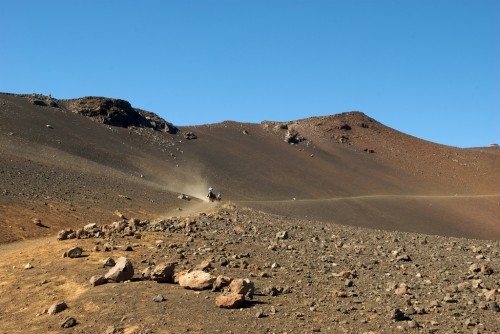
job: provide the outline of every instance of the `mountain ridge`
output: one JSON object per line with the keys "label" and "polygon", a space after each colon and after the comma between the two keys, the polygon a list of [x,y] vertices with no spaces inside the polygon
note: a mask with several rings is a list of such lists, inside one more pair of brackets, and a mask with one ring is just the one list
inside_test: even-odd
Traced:
{"label": "mountain ridge", "polygon": [[[34,214],[53,220],[54,226],[65,227],[65,214],[86,221],[111,219],[114,210],[153,217],[190,205],[176,197],[181,193],[188,194],[197,201],[204,201],[209,185],[222,192],[224,199],[276,214],[356,226],[443,235],[500,239],[496,218],[499,208],[499,148],[463,149],[428,142],[390,128],[360,112],[352,112],[285,122],[240,123],[232,121],[195,126],[171,126],[175,131],[140,123],[122,122],[126,127],[109,125],[103,117],[81,112],[68,101],[108,117],[121,106],[124,111],[129,105],[120,102],[110,105],[107,98],[53,100],[30,95],[0,94],[0,150],[2,154],[0,172],[5,176],[0,183],[2,224],[11,226],[4,241],[35,237],[39,230],[32,230],[28,222]],[[41,100],[45,105],[32,102]],[[50,106],[51,101],[60,107]]]}

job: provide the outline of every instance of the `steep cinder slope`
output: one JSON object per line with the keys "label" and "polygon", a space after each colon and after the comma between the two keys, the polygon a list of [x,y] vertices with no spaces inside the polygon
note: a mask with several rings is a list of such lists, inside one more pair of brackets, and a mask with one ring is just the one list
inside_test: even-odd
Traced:
{"label": "steep cinder slope", "polygon": [[500,239],[498,220],[500,205],[498,172],[499,160],[498,155],[472,150],[459,149],[423,141],[388,128],[360,113],[348,113],[322,118],[314,118],[286,123],[268,122],[259,125],[229,122],[181,129],[198,133],[198,139],[185,145],[188,159],[201,161],[206,178],[233,200],[252,207],[279,214],[336,222],[349,225],[447,235]]}
{"label": "steep cinder slope", "polygon": [[210,185],[222,192],[224,198],[254,208],[283,215],[373,228],[500,240],[500,229],[497,218],[500,214],[499,179],[500,154],[494,148],[465,150],[426,142],[391,129],[360,113],[350,113],[286,122],[264,122],[260,124],[246,124],[233,122],[178,128],[150,113],[133,108],[122,100],[102,98],[59,100],[39,96],[0,94],[0,195],[0,223],[9,231],[3,241],[35,236],[41,231],[32,229],[31,218],[42,217],[56,227],[95,221],[109,222],[115,209],[129,217],[137,214],[153,217],[188,207],[190,203],[176,198],[180,192],[206,201],[206,190]]}
{"label": "steep cinder slope", "polygon": [[[69,227],[86,222],[109,223],[111,219],[119,219],[113,214],[116,210],[128,217],[136,215],[155,218],[184,204],[178,198],[177,181],[187,177],[176,165],[180,163],[176,158],[179,136],[147,127],[131,127],[125,128],[103,124],[77,113],[59,107],[60,100],[55,106],[34,104],[29,97],[6,94],[0,94],[0,225],[4,228],[0,242],[53,234],[58,227]],[[52,229],[33,228],[32,218],[39,218]],[[168,173],[170,177],[160,182],[156,173],[152,171],[151,166]]]}

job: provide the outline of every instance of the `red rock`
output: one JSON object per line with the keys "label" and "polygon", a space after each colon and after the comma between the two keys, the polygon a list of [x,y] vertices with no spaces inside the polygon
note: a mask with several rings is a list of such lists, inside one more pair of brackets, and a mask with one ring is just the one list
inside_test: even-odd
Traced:
{"label": "red rock", "polygon": [[238,294],[225,294],[217,296],[215,302],[218,307],[230,309],[238,308],[243,306],[245,302],[245,299],[244,295]]}
{"label": "red rock", "polygon": [[346,298],[348,295],[345,291],[335,290],[332,294],[334,298]]}
{"label": "red rock", "polygon": [[176,263],[174,262],[164,262],[166,263],[161,263],[155,266],[150,275],[151,280],[152,280],[156,281],[160,283],[164,283],[173,282],[174,271],[175,269]]}
{"label": "red rock", "polygon": [[182,275],[178,279],[179,285],[188,289],[196,290],[200,290],[212,288],[212,286],[216,278],[210,274],[200,270],[195,270]]}
{"label": "red rock", "polygon": [[254,289],[255,291],[254,284],[255,283],[251,282],[248,278],[244,279],[236,279],[231,282],[229,286],[229,291],[234,294],[251,295],[253,295]]}

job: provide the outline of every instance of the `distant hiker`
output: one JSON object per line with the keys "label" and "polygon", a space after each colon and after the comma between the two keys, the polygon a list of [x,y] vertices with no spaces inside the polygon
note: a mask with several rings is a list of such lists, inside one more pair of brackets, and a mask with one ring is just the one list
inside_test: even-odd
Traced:
{"label": "distant hiker", "polygon": [[217,195],[216,199],[219,201],[221,201],[222,197],[221,192],[218,192]]}
{"label": "distant hiker", "polygon": [[209,198],[214,195],[214,191],[212,187],[209,187],[208,192],[207,198],[208,196]]}

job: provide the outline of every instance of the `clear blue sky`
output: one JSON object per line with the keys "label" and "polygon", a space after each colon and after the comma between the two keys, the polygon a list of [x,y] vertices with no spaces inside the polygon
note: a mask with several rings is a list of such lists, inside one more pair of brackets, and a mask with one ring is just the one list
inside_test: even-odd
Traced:
{"label": "clear blue sky", "polygon": [[359,110],[389,126],[420,138],[452,146],[469,147],[500,143],[500,1],[496,0],[252,0],[102,1],[0,0],[0,91],[15,93],[43,93],[60,99],[94,95],[127,99],[133,106],[154,112],[176,125],[193,125],[231,120],[244,122],[281,121]]}

